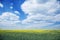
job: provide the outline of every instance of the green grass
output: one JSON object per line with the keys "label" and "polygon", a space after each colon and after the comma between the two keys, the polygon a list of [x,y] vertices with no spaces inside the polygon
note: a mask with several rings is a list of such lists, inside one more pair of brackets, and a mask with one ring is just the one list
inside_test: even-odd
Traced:
{"label": "green grass", "polygon": [[0,30],[0,40],[60,40],[60,30]]}

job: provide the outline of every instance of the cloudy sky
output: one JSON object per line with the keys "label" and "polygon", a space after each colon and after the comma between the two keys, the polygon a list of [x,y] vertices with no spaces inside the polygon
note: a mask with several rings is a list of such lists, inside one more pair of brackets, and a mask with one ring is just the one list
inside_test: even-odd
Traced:
{"label": "cloudy sky", "polygon": [[11,29],[9,30],[15,29],[13,30],[17,29],[15,30],[20,29],[54,29],[52,30],[56,29],[60,29],[60,0],[0,0],[0,29]]}

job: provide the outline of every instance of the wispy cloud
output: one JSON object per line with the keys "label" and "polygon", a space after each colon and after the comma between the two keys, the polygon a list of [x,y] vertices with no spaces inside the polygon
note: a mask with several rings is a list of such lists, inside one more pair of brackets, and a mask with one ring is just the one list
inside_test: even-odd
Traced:
{"label": "wispy cloud", "polygon": [[3,7],[3,4],[1,3],[0,2],[0,7],[4,8]]}

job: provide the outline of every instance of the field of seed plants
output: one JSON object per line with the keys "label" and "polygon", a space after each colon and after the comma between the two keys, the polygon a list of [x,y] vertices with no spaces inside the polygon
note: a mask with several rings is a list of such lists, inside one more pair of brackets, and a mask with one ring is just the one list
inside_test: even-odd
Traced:
{"label": "field of seed plants", "polygon": [[60,40],[60,30],[0,30],[0,40]]}

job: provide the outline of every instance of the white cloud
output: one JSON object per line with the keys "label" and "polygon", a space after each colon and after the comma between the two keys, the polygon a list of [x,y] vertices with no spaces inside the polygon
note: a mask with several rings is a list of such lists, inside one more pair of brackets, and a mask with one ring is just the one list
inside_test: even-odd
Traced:
{"label": "white cloud", "polygon": [[16,23],[20,22],[19,18],[20,17],[10,12],[4,12],[4,14],[3,12],[1,16],[0,14],[0,24],[6,26],[10,27],[9,26],[11,27],[16,26]]}
{"label": "white cloud", "polygon": [[0,2],[0,7],[4,8],[3,7],[3,4],[1,3]]}
{"label": "white cloud", "polygon": [[60,22],[60,14],[58,14],[56,15],[54,20],[58,22]]}
{"label": "white cloud", "polygon": [[0,19],[4,20],[15,21],[19,20],[19,16],[16,15],[12,13],[8,12],[6,12],[2,13],[2,15],[0,17]]}
{"label": "white cloud", "polygon": [[35,22],[30,22],[30,25],[28,22],[27,24],[25,23],[27,25],[26,29],[43,29],[48,26],[53,24],[55,23],[51,23],[44,21],[39,21],[41,22],[37,21],[33,21]]}
{"label": "white cloud", "polygon": [[13,6],[10,6],[10,9],[13,9]]}
{"label": "white cloud", "polygon": [[[32,0],[27,1],[22,5],[22,10],[25,11],[26,13],[29,13],[29,14],[45,13],[45,14],[48,14],[48,13],[46,13],[47,12],[51,13],[52,8],[54,13],[54,12],[57,9],[58,5],[55,0],[54,1],[51,0],[51,2],[50,1],[49,2],[48,1],[46,3],[42,3],[42,4],[37,2],[38,0],[34,0],[32,1]],[[32,2],[36,1],[35,3]],[[40,0],[43,1],[43,0]],[[30,1],[31,1],[31,2]],[[50,11],[50,12],[49,11]],[[53,13],[52,13],[53,14]]]}
{"label": "white cloud", "polygon": [[20,15],[19,11],[14,11],[15,14],[19,14]]}
{"label": "white cloud", "polygon": [[[27,0],[21,5],[23,6],[21,6],[23,11],[27,14],[28,14],[28,15],[26,19],[22,21],[22,24],[29,24],[31,28],[32,26],[34,29],[35,25],[37,28],[45,26],[53,25],[55,23],[59,21],[60,23],[59,19],[60,21],[60,14],[56,14],[57,11],[60,7],[57,1],[58,0]],[[41,23],[41,21],[42,21],[42,22]],[[44,23],[44,21],[45,21],[45,22]]]}
{"label": "white cloud", "polygon": [[[56,0],[26,0],[21,6],[23,11],[27,14],[28,14],[27,18],[21,21],[20,19],[19,21],[19,16],[17,15],[15,15],[20,13],[17,11],[13,11],[16,13],[16,14],[10,12],[5,12],[1,14],[3,15],[0,15],[0,26],[5,26],[7,28],[0,27],[0,28],[5,29],[49,29],[50,28],[50,25],[51,27],[52,30],[54,27],[54,26],[52,26],[51,25],[53,25],[57,22],[60,22],[60,14],[55,14],[57,13],[55,12],[59,13],[56,11],[59,10],[60,6],[57,2]],[[57,26],[56,25],[55,27],[56,29]],[[48,28],[45,27],[49,26]],[[60,26],[59,24],[58,29],[59,27]]]}

